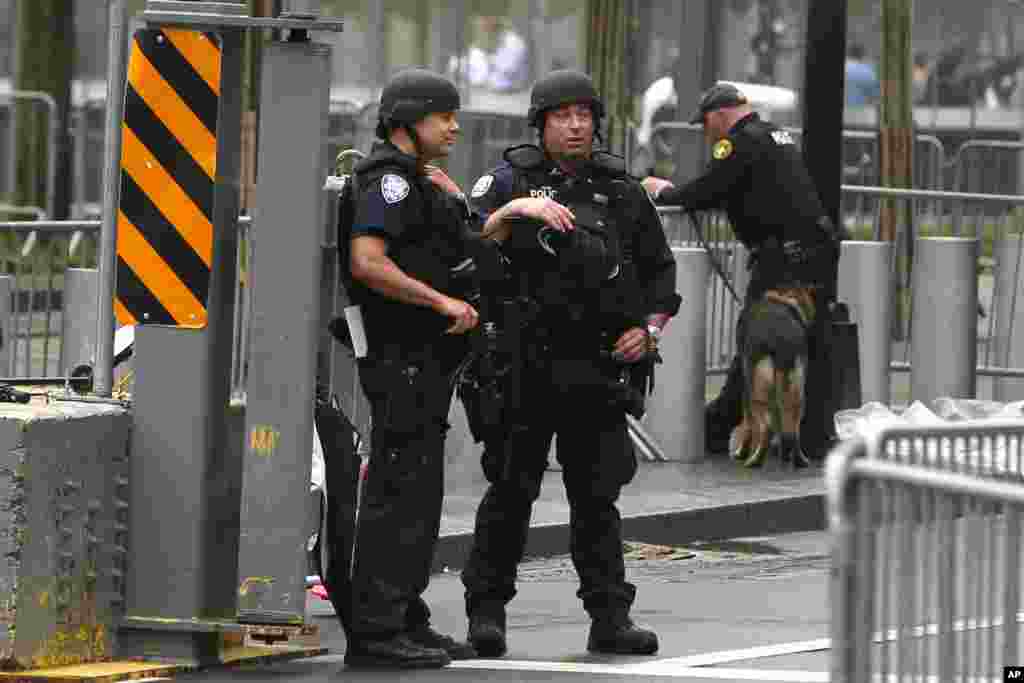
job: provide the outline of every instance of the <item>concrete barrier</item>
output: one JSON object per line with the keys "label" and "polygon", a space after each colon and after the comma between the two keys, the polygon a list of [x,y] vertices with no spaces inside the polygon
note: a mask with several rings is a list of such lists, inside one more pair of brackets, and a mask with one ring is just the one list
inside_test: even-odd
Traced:
{"label": "concrete barrier", "polygon": [[98,269],[68,268],[65,272],[64,297],[62,319],[62,337],[58,373],[62,375],[71,373],[74,368],[83,364],[94,365],[98,320],[97,301],[99,282]]}
{"label": "concrete barrier", "polygon": [[885,405],[890,404],[890,385],[889,370],[891,355],[890,334],[893,306],[891,270],[894,246],[888,242],[844,241],[842,245],[839,267],[838,288],[839,300],[848,304],[852,320],[858,324],[860,371],[863,402],[878,401]]}
{"label": "concrete barrier", "polygon": [[661,342],[661,352],[664,362],[656,368],[656,380],[654,390],[648,401],[648,410],[643,422],[669,459],[691,462],[703,459],[705,454],[703,410],[705,402],[707,305],[706,294],[710,270],[708,255],[702,248],[672,248],[677,265],[677,290],[683,298],[679,313],[669,324]]}
{"label": "concrete barrier", "polygon": [[124,409],[113,405],[61,402],[45,406],[0,404],[0,552],[8,559],[0,565],[0,602],[8,629],[1,658],[13,657],[21,667],[36,668],[100,661],[115,654],[116,624],[124,612],[129,490],[129,439],[131,418]]}
{"label": "concrete barrier", "polygon": [[976,273],[979,244],[978,238],[931,237],[918,239],[915,244],[915,260],[913,274],[911,338],[911,399],[927,404],[937,397],[975,398],[976,387],[978,286]]}
{"label": "concrete barrier", "polygon": [[[995,311],[996,321],[994,365],[1001,367],[1018,368],[1024,367],[1024,316],[1024,235],[1017,234],[1008,236],[996,243],[996,291]],[[993,388],[993,399],[1002,402],[1018,400],[1024,395],[1024,378],[996,378]]]}

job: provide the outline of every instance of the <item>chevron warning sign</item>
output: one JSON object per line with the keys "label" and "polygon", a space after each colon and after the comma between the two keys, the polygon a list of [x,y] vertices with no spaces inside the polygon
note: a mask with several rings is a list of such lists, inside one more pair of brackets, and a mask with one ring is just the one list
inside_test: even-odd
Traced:
{"label": "chevron warning sign", "polygon": [[156,324],[200,328],[206,325],[213,233],[212,219],[216,165],[216,145],[221,59],[220,41],[217,34],[167,28],[139,30],[134,33],[129,61],[122,133],[121,180],[117,232],[117,282],[114,308],[119,324]]}

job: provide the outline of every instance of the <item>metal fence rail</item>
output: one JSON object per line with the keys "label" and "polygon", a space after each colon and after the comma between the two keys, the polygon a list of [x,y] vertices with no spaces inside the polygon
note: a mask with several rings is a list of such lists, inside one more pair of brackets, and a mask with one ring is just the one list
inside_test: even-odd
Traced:
{"label": "metal fence rail", "polygon": [[[978,374],[1001,379],[985,392],[997,400],[1001,398],[1000,388],[1011,378],[1020,376],[1021,367],[1013,352],[1015,338],[1019,336],[1024,308],[1019,292],[1024,274],[1024,241],[1021,236],[1024,225],[1019,209],[1024,206],[1024,196],[845,186],[842,190],[842,214],[846,227],[859,239],[880,240],[887,220],[895,238],[896,257],[893,261],[893,293],[897,308],[897,318],[893,329],[894,357],[893,371],[906,371],[914,354],[910,325],[914,297],[911,274],[915,240],[921,237],[974,237],[980,241],[977,271],[978,303]],[[935,273],[934,287],[949,289],[956,286],[955,282],[943,281],[941,273]],[[936,341],[928,339],[918,343],[932,344]]]}
{"label": "metal fence rail", "polygon": [[[842,134],[842,179],[845,184],[870,186],[879,183],[881,158],[877,131],[844,130]],[[677,121],[656,123],[651,129],[650,138],[646,146],[632,144],[629,149],[630,155],[645,154],[651,158],[651,165],[655,166],[659,160],[673,159],[680,144],[685,143],[706,153],[703,126]],[[940,190],[946,186],[946,169],[949,164],[943,142],[933,135],[920,134],[915,136],[914,151],[914,187]],[[787,127],[799,139],[802,135],[802,128]]]}
{"label": "metal fence rail", "polygon": [[1022,469],[1024,421],[973,425],[950,425],[932,429],[883,429],[868,438],[846,441],[829,457],[826,467],[829,525],[833,540],[832,629],[832,680],[846,682],[896,679],[952,681],[981,676],[1000,681],[1004,664],[1019,664],[1021,584],[1021,514],[1024,504]]}

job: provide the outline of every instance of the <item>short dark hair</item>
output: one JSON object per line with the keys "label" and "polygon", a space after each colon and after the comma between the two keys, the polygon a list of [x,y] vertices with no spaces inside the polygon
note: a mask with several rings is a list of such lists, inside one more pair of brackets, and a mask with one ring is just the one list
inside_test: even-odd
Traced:
{"label": "short dark hair", "polygon": [[848,49],[848,55],[851,59],[860,60],[864,59],[866,52],[864,46],[859,43],[854,42],[850,45]]}

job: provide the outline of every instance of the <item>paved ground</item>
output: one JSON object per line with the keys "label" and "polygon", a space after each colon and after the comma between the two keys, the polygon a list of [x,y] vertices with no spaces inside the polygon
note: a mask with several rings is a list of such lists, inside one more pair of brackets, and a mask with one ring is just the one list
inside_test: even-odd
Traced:
{"label": "paved ground", "polygon": [[[709,457],[700,463],[642,463],[633,482],[624,489],[619,502],[626,536],[656,543],[683,543],[699,540],[810,530],[824,528],[824,488],[820,464],[798,471],[774,461],[757,470],[744,469],[725,457]],[[461,477],[458,487],[449,487],[445,502],[442,533],[435,564],[436,569],[461,567],[470,543],[476,507],[487,483],[480,477],[471,478]],[[541,556],[562,553],[568,546],[568,507],[559,471],[548,471],[534,510],[527,554]]]}
{"label": "paved ground", "polygon": [[[828,681],[828,614],[827,610],[828,536],[821,531],[801,534],[686,545],[664,555],[651,546],[634,546],[628,560],[628,578],[639,586],[634,618],[659,632],[662,650],[652,657],[596,656],[584,651],[588,620],[574,594],[578,583],[567,557],[562,556],[528,562],[521,567],[520,593],[509,607],[509,653],[501,659],[459,662],[444,670],[427,672],[355,671],[343,667],[344,639],[326,603],[312,602],[312,619],[321,626],[324,644],[333,651],[329,655],[305,661],[192,674],[178,680],[213,681],[405,681],[553,681],[565,683],[588,680],[636,682],[666,679],[749,681]],[[465,634],[461,581],[455,571],[435,575],[425,597],[433,609],[435,628],[460,636]]]}

